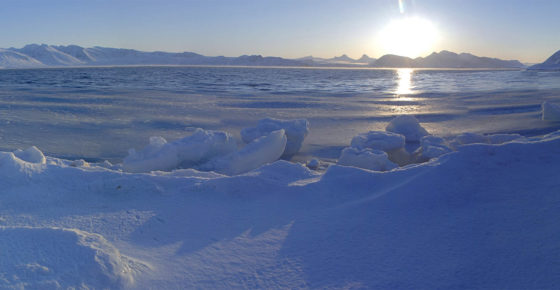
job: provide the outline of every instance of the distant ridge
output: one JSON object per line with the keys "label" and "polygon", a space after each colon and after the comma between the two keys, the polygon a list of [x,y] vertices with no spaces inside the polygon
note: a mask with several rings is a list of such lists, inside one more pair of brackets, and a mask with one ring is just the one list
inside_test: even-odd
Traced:
{"label": "distant ridge", "polygon": [[522,63],[516,60],[503,60],[495,58],[480,57],[467,53],[463,53],[459,54],[444,50],[439,53],[435,52],[426,57],[419,57],[414,59],[407,57],[392,55],[384,55],[371,65],[375,67],[391,67],[396,68],[400,67],[421,68],[521,68],[525,67]]}
{"label": "distant ridge", "polygon": [[378,67],[397,68],[401,67],[422,68],[521,68],[525,66],[516,60],[502,60],[494,58],[480,57],[465,53],[458,54],[447,51],[435,52],[426,57],[412,58],[394,55],[385,55],[378,59],[364,55],[358,59],[351,58],[345,54],[327,59],[310,56],[297,59],[289,59],[278,57],[264,57],[260,55],[244,55],[237,57],[231,57],[219,56],[211,57],[191,52],[172,53],[159,51],[151,52],[146,52],[130,49],[99,47],[84,48],[76,45],[58,46],[43,44],[31,44],[20,48],[0,49],[0,68],[30,68],[55,67],[106,66],[146,65],[208,65],[231,66],[275,66],[340,67]]}
{"label": "distant ridge", "polygon": [[545,62],[531,66],[527,69],[534,70],[560,70],[560,50],[559,50],[547,59]]}

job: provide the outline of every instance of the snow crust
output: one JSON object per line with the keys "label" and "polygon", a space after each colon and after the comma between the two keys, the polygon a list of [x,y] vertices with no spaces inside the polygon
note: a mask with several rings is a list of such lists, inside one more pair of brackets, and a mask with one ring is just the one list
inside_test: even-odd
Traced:
{"label": "snow crust", "polygon": [[284,157],[290,157],[296,154],[300,150],[305,138],[309,132],[309,123],[306,119],[284,120],[269,118],[258,120],[256,127],[245,128],[241,130],[241,135],[242,139],[245,143],[249,143],[258,138],[269,134],[274,131],[282,129],[284,130],[287,138],[287,142],[285,150],[283,154]]}

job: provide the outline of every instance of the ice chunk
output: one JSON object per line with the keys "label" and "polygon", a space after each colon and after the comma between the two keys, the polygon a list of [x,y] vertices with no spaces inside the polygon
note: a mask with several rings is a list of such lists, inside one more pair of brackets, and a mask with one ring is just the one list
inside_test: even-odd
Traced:
{"label": "ice chunk", "polygon": [[360,134],[354,137],[351,142],[351,146],[360,149],[365,149],[367,148],[379,150],[387,152],[388,151],[396,150],[404,147],[405,141],[405,137],[400,134],[390,132],[378,131],[372,131]]}
{"label": "ice chunk", "polygon": [[303,142],[309,131],[309,123],[306,119],[284,120],[270,118],[266,118],[259,121],[256,127],[245,128],[241,130],[241,135],[242,139],[245,143],[249,143],[257,138],[267,135],[274,131],[282,129],[284,130],[287,138],[286,148],[283,154],[284,157],[289,157],[297,153],[300,149],[303,143]]}
{"label": "ice chunk", "polygon": [[280,129],[272,132],[268,135],[257,138],[237,152],[231,153],[223,157],[216,158],[201,166],[201,170],[212,170],[219,173],[230,175],[235,175],[247,172],[257,168],[265,164],[273,162],[279,159],[285,150],[287,139],[284,129]]}
{"label": "ice chunk", "polygon": [[44,164],[46,163],[46,159],[44,155],[37,147],[33,146],[25,150],[19,150],[19,149],[13,152],[15,156],[24,161],[32,163]]}
{"label": "ice chunk", "polygon": [[359,149],[352,147],[348,147],[343,150],[338,162],[339,165],[350,166],[362,168],[377,171],[387,171],[398,167],[397,165],[389,160],[386,152],[378,150],[366,149]]}
{"label": "ice chunk", "polygon": [[441,137],[431,136],[425,136],[421,138],[420,143],[421,145],[415,153],[416,162],[423,162],[433,158],[435,158],[452,151],[446,144],[445,140]]}
{"label": "ice chunk", "polygon": [[429,134],[426,129],[425,129],[420,125],[418,120],[414,116],[406,115],[395,117],[387,126],[385,131],[397,133],[405,136],[406,142],[417,142],[424,136]]}
{"label": "ice chunk", "polygon": [[546,101],[541,104],[542,109],[542,120],[553,121],[560,121],[560,105],[551,103],[550,103]]}
{"label": "ice chunk", "polygon": [[90,167],[90,164],[84,160],[82,159],[78,159],[80,160],[73,160],[69,165],[73,167]]}
{"label": "ice chunk", "polygon": [[190,168],[203,163],[215,157],[225,155],[234,151],[238,148],[235,141],[231,134],[225,132],[197,129],[192,135],[176,141],[169,143],[162,137],[150,137],[150,143],[143,150],[138,152],[133,149],[129,150],[129,155],[124,159],[123,166],[124,170],[131,172],[146,172],[158,170],[162,170],[167,171],[179,168]]}

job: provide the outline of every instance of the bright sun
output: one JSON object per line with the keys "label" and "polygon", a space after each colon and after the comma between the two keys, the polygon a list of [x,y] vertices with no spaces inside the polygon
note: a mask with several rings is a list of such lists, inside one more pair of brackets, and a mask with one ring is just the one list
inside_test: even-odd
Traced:
{"label": "bright sun", "polygon": [[408,17],[392,20],[380,33],[378,39],[379,44],[383,47],[384,53],[412,57],[422,56],[433,51],[436,42],[438,38],[438,32],[435,26],[429,21],[425,19],[417,17]]}

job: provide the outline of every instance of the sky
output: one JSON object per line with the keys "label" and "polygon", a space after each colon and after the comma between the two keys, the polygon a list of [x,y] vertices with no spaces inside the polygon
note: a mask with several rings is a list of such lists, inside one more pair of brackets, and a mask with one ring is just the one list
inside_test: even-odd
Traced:
{"label": "sky", "polygon": [[[313,0],[86,0],[3,0],[0,15],[0,48],[19,47],[32,43],[59,45],[75,44],[86,47],[99,46],[136,49],[147,51],[194,52],[210,56],[254,54],[295,58],[307,56],[330,57],[346,54],[354,59],[366,54],[372,57],[379,57],[387,53],[406,54],[411,57],[424,56],[433,51],[449,50],[456,52],[468,52],[476,55],[518,60],[530,63],[542,62],[560,48],[560,0]],[[425,34],[423,26],[416,23],[428,23],[430,34]],[[411,18],[420,19],[420,22],[402,21]]]}

